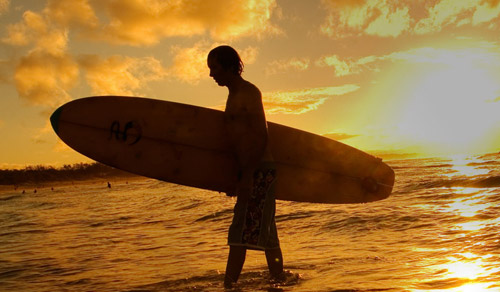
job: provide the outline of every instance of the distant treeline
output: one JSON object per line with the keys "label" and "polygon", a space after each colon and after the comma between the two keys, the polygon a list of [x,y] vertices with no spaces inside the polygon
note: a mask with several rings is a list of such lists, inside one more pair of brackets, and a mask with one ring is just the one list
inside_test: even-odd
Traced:
{"label": "distant treeline", "polygon": [[0,170],[0,185],[17,185],[29,183],[38,183],[54,181],[62,181],[81,180],[101,178],[122,177],[131,177],[136,175],[101,164],[102,163],[82,163],[70,165],[65,165],[59,168],[41,165],[32,166],[28,166],[23,169],[8,169]]}

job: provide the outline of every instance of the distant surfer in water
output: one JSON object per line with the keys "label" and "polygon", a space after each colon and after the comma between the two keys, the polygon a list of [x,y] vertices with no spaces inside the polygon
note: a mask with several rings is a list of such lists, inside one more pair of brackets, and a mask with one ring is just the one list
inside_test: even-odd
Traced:
{"label": "distant surfer in water", "polygon": [[228,242],[230,248],[225,275],[224,286],[229,289],[239,278],[245,259],[247,249],[260,250],[265,251],[266,258],[271,276],[276,280],[284,280],[282,252],[279,243],[275,220],[275,199],[273,190],[277,175],[268,141],[267,124],[260,91],[256,86],[242,78],[243,64],[238,54],[231,46],[220,46],[210,51],[207,59],[210,75],[218,85],[228,87],[229,93],[225,110],[225,126],[239,167],[237,188],[234,193],[237,197],[232,224],[229,229]]}

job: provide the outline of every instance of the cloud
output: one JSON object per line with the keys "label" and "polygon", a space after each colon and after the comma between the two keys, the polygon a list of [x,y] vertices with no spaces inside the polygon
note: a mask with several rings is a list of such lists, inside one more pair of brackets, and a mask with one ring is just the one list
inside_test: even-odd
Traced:
{"label": "cloud", "polygon": [[[173,47],[172,51],[174,55],[172,66],[168,70],[169,76],[175,78],[180,81],[193,84],[197,84],[202,79],[209,78],[209,74],[206,57],[211,49],[219,45],[219,44],[208,45],[206,42],[200,42],[191,47],[185,48],[177,47]],[[258,53],[258,49],[251,47],[243,49],[235,48],[238,52],[245,65],[255,63]]]}
{"label": "cloud", "polygon": [[[275,0],[254,1],[250,0],[216,0],[212,1],[192,0],[163,1],[157,0],[131,0],[113,1],[79,0],[69,1],[49,0],[41,12],[26,11],[22,21],[8,26],[8,36],[2,41],[15,45],[26,45],[36,39],[39,34],[45,35],[48,30],[58,29],[78,31],[81,35],[91,39],[114,43],[134,45],[150,45],[155,44],[167,37],[180,37],[201,36],[208,33],[215,41],[225,41],[245,37],[259,37],[281,33],[280,29],[271,22],[271,18],[277,7]],[[0,9],[9,4],[4,0],[0,0]]]}
{"label": "cloud", "polygon": [[18,23],[9,25],[7,28],[7,36],[2,39],[3,42],[15,46],[25,46],[30,44],[34,44],[33,51],[40,51],[54,55],[63,55],[67,48],[68,38],[68,30],[62,27],[53,24],[49,18],[44,14],[37,13],[27,10],[29,11],[24,12],[22,21]]}
{"label": "cloud", "polygon": [[372,66],[371,64],[381,59],[381,57],[375,56],[369,56],[358,59],[350,58],[342,59],[337,55],[332,55],[330,56],[325,56],[318,59],[315,63],[316,66],[323,67],[333,67],[335,71],[335,76],[340,77],[357,74],[361,73],[366,70],[377,70],[377,67]]}
{"label": "cloud", "polygon": [[321,28],[324,33],[332,37],[339,38],[364,34],[382,37],[396,37],[406,32],[414,34],[429,34],[438,33],[448,26],[457,28],[467,25],[476,26],[486,24],[489,29],[499,28],[497,19],[500,15],[500,0],[442,0],[427,2],[423,2],[419,5],[413,0],[396,1],[382,0],[351,1],[341,0],[322,0],[323,5],[328,13],[325,22]]}
{"label": "cloud", "polygon": [[362,73],[366,71],[379,71],[381,64],[391,62],[397,63],[402,62],[417,64],[431,64],[452,67],[463,67],[467,65],[475,65],[490,69],[495,72],[500,65],[500,61],[499,46],[494,43],[485,42],[481,43],[476,43],[474,47],[455,48],[451,49],[427,47],[416,48],[403,51],[399,51],[384,55],[375,55],[367,56],[357,59],[351,58],[341,59],[338,55],[326,56],[322,57],[315,62],[316,66],[324,67],[326,66],[335,68],[335,74],[339,77]]}
{"label": "cloud", "polygon": [[317,66],[322,67],[328,66],[329,67],[334,67],[336,76],[344,76],[349,75],[353,73],[355,69],[354,70],[353,62],[349,62],[341,60],[340,59],[337,55],[334,55],[330,56],[326,56],[319,59],[316,63]]}
{"label": "cloud", "polygon": [[283,72],[298,71],[302,71],[306,70],[309,66],[310,62],[308,58],[301,58],[303,59],[295,58],[291,58],[293,59],[285,60],[277,60],[272,62],[268,64],[265,70],[265,74],[268,75],[272,75]]}
{"label": "cloud", "polygon": [[106,58],[102,58],[96,55],[84,55],[79,58],[79,64],[86,72],[86,80],[92,90],[92,94],[99,95],[137,95],[139,89],[143,88],[147,82],[162,79],[166,74],[165,70],[159,61],[153,57],[137,58],[126,57],[117,55]]}
{"label": "cloud", "polygon": [[360,1],[330,0],[323,0],[322,2],[328,13],[326,22],[322,27],[322,31],[326,34],[333,37],[344,37],[361,33],[383,37],[397,37],[410,28],[410,21],[409,8],[399,1],[375,0]]}
{"label": "cloud", "polygon": [[172,50],[174,54],[173,65],[169,69],[169,73],[178,80],[189,83],[196,84],[201,79],[208,76],[207,62],[206,59],[210,48],[204,43],[199,43],[194,46],[189,48],[174,47]]}
{"label": "cloud", "polygon": [[248,47],[246,48],[241,50],[237,50],[239,51],[240,58],[243,60],[244,64],[253,64],[256,60],[259,52],[257,48],[253,47]]}
{"label": "cloud", "polygon": [[[43,25],[39,14],[30,11],[26,11],[23,15],[23,21],[15,24],[9,24],[7,27],[7,37],[2,38],[2,41],[5,43],[16,46],[21,46],[28,45],[32,38],[34,39],[37,30],[40,31],[40,26]],[[30,30],[33,30],[33,33],[30,35]]]}
{"label": "cloud", "polygon": [[385,6],[380,9],[381,14],[367,26],[365,31],[369,35],[377,35],[383,37],[396,37],[405,31],[409,29],[410,20],[409,13],[409,9],[406,7],[392,11],[388,6]]}
{"label": "cloud", "polygon": [[53,107],[70,99],[68,91],[76,85],[79,77],[80,65],[86,72],[86,79],[94,94],[122,94],[133,95],[149,81],[159,79],[165,76],[165,71],[158,60],[150,57],[142,58],[134,58],[115,56],[104,59],[94,56],[87,55],[78,57],[78,61],[72,56],[67,53],[69,28],[75,26],[90,29],[96,25],[96,18],[87,0],[67,1],[57,1],[51,0],[40,14],[28,10],[23,15],[23,20],[7,27],[7,36],[2,40],[6,43],[15,46],[22,46],[33,45],[27,56],[22,57],[17,65],[14,78],[19,95],[33,104]]}
{"label": "cloud", "polygon": [[[33,104],[51,106],[70,99],[68,91],[75,86],[79,78],[80,65],[85,71],[85,77],[94,94],[135,94],[149,82],[170,76],[184,82],[195,83],[201,78],[207,78],[206,57],[210,47],[204,43],[198,44],[190,48],[173,48],[174,58],[172,67],[165,69],[157,59],[151,57],[141,58],[132,58],[117,56],[102,58],[87,55],[78,57],[68,55],[68,45],[71,31],[79,31],[86,36],[107,41],[139,45],[156,43],[165,37],[201,35],[208,32],[216,39],[236,38],[244,36],[257,36],[269,33],[276,33],[277,29],[270,23],[271,14],[276,5],[274,0],[258,1],[221,1],[181,0],[175,1],[139,0],[105,1],[84,0],[66,1],[49,0],[44,8],[38,12],[28,10],[24,12],[21,21],[7,26],[2,42],[14,46],[29,46],[29,52],[19,60],[15,70],[14,79],[19,95]],[[240,51],[243,61],[248,64],[255,61],[258,50],[251,47]],[[0,0],[0,7],[8,6],[8,1]],[[8,81],[6,76],[0,72],[0,81]],[[105,22],[97,16],[105,18]],[[6,65],[2,62],[2,70]]]}
{"label": "cloud", "polygon": [[397,52],[373,58],[373,60],[387,60],[397,62],[402,61],[414,63],[424,63],[440,65],[445,65],[451,67],[461,68],[476,67],[490,68],[496,71],[496,70],[500,65],[500,55],[498,52],[499,46],[488,43],[478,44],[474,47],[458,48],[449,49],[426,47],[412,49],[410,50]]}
{"label": "cloud", "polygon": [[22,21],[7,26],[7,36],[1,40],[5,43],[17,46],[24,46],[35,43],[37,49],[43,49],[47,51],[55,51],[59,53],[65,50],[67,41],[67,36],[70,28],[80,29],[89,33],[92,30],[98,30],[98,20],[92,8],[86,0],[61,1],[55,0],[49,0],[45,8],[40,12],[35,12],[28,10],[24,12]]}
{"label": "cloud", "polygon": [[217,0],[211,1],[193,0],[162,1],[158,0],[124,0],[120,1],[92,1],[94,6],[106,12],[109,21],[101,25],[101,29],[93,31],[94,37],[109,41],[134,45],[149,45],[158,43],[164,37],[202,35],[208,32],[214,40],[228,40],[248,36],[259,36],[280,33],[279,29],[270,21],[273,12],[277,5],[274,0],[255,1],[247,0]]}
{"label": "cloud", "polygon": [[498,28],[498,22],[493,22],[494,19],[500,16],[500,0],[480,0],[478,5],[477,5],[474,13],[472,17],[472,25],[478,25],[484,23],[491,22],[490,28]]}
{"label": "cloud", "polygon": [[37,13],[28,10],[23,14],[23,18],[20,22],[7,26],[7,36],[2,39],[3,42],[14,46],[19,46],[34,45],[25,57],[20,58],[15,68],[14,79],[15,84],[20,97],[24,98],[31,104],[53,107],[70,99],[69,97],[68,90],[75,86],[78,80],[79,72],[78,64],[74,61],[73,57],[66,53],[68,40],[68,31],[64,28],[57,25],[52,22],[45,12]]}
{"label": "cloud", "polygon": [[[464,0],[460,1],[446,0],[442,0],[432,7],[429,8],[429,17],[419,20],[415,27],[415,32],[418,34],[423,34],[441,31],[444,27],[453,25],[458,27],[469,24],[470,25],[478,25],[490,22],[500,16],[500,1],[496,0]],[[494,28],[499,25],[492,21],[490,28]]]}
{"label": "cloud", "polygon": [[500,4],[500,0],[482,0],[481,3],[482,4],[487,4],[491,7],[493,8],[494,7],[498,6]]}
{"label": "cloud", "polygon": [[76,84],[79,73],[78,65],[71,56],[65,54],[61,55],[54,55],[41,51],[34,51],[22,58],[16,68],[14,78],[17,90],[20,96],[29,102],[36,105],[42,105],[54,107],[61,103],[69,100],[68,90]]}
{"label": "cloud", "polygon": [[288,114],[302,114],[316,109],[326,101],[326,100],[335,96],[339,96],[353,92],[359,89],[359,85],[350,84],[342,86],[306,89],[297,91],[280,91],[265,93],[263,95],[263,101],[267,114],[277,114],[281,113]]}
{"label": "cloud", "polygon": [[461,17],[459,22],[459,14],[465,13],[474,8],[477,4],[477,0],[470,0],[454,1],[442,0],[428,10],[429,17],[422,19],[416,24],[415,29],[416,34],[423,34],[435,32],[440,31],[443,26],[451,24],[462,25],[469,21],[470,24],[470,20],[465,20]]}
{"label": "cloud", "polygon": [[49,0],[43,12],[52,21],[64,27],[70,27],[90,29],[97,29],[99,22],[94,10],[88,0],[75,0],[69,1]]}
{"label": "cloud", "polygon": [[1,15],[6,12],[8,11],[10,2],[9,0],[0,0],[0,15]]}

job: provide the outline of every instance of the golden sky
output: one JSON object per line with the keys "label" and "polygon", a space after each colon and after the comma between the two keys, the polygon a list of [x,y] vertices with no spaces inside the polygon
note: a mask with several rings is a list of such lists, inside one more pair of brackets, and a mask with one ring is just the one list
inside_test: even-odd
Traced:
{"label": "golden sky", "polygon": [[221,44],[229,44],[239,51],[246,65],[243,76],[261,89],[269,120],[333,138],[366,151],[381,154],[417,154],[425,156],[495,152],[500,150],[500,0],[260,0],[76,0],[68,1],[46,0],[0,0],[0,136],[0,167],[22,167],[29,164],[61,164],[86,161],[84,157],[67,148],[59,141],[49,125],[48,118],[54,109],[69,100],[92,95],[135,95],[216,108],[223,108],[228,90],[218,87],[209,76],[205,57],[210,49]]}

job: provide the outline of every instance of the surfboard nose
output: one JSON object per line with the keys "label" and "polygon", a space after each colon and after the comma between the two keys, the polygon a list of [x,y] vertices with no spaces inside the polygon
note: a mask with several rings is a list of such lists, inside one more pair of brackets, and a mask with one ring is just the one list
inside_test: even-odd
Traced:
{"label": "surfboard nose", "polygon": [[53,128],[56,133],[57,134],[58,134],[59,126],[59,120],[62,110],[62,106],[60,107],[54,111],[55,112],[51,115],[50,120],[51,124]]}

